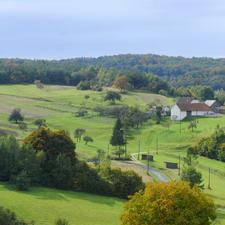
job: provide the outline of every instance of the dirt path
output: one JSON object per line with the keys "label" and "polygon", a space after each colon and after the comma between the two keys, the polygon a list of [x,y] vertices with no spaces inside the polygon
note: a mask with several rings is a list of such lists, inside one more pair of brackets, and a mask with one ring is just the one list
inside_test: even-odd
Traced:
{"label": "dirt path", "polygon": [[111,166],[114,168],[119,168],[124,171],[131,170],[135,171],[138,175],[142,177],[143,181],[143,182],[148,183],[146,182],[151,182],[152,180],[152,178],[148,175],[147,174],[146,169],[144,169],[141,165],[137,164],[133,161],[120,161],[114,160],[112,161],[111,162]]}

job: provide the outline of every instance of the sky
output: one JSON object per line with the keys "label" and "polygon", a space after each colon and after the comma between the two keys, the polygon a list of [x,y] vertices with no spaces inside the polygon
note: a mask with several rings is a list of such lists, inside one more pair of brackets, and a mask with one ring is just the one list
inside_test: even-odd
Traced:
{"label": "sky", "polygon": [[193,57],[193,56],[216,57],[225,57],[225,0],[0,0],[0,58],[9,58],[56,59],[82,57],[96,57],[105,55],[128,54],[141,54],[150,53],[163,55]]}

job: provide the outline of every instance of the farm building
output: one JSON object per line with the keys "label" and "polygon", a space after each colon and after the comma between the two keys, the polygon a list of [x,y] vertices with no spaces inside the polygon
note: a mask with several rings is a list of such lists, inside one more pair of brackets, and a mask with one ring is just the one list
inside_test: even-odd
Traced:
{"label": "farm building", "polygon": [[195,100],[190,98],[186,99],[183,99],[178,101],[171,109],[171,120],[178,120],[178,121],[188,118],[200,116],[205,116],[214,115],[215,113],[216,100],[208,100],[204,102],[200,102],[199,100]]}

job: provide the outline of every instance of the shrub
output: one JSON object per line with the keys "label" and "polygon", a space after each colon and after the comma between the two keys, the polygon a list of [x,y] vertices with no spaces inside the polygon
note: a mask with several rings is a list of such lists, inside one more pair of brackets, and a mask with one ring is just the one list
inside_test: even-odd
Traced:
{"label": "shrub", "polygon": [[28,223],[26,223],[23,221],[18,219],[16,215],[14,214],[16,213],[14,213],[9,210],[2,207],[0,207],[0,224],[3,225],[28,225]]}
{"label": "shrub", "polygon": [[86,144],[89,142],[93,142],[94,141],[92,137],[88,136],[84,136],[83,139],[83,140],[85,143]]}
{"label": "shrub", "polygon": [[202,181],[202,174],[198,171],[192,166],[187,166],[185,167],[184,167],[182,171],[181,178],[183,181],[187,181],[190,185],[192,187],[197,186],[201,188],[203,188]]}
{"label": "shrub", "polygon": [[29,189],[31,181],[26,171],[21,171],[16,177],[14,182],[16,186],[17,190],[22,191],[27,191]]}
{"label": "shrub", "polygon": [[220,128],[218,127],[212,136],[204,138],[201,139],[198,144],[194,147],[194,151],[203,156],[205,156],[209,158],[220,160],[225,162],[225,130],[224,128]]}
{"label": "shrub", "polygon": [[20,121],[18,125],[19,129],[26,131],[24,130],[27,130],[27,124],[25,122],[21,121],[21,123]]}
{"label": "shrub", "polygon": [[81,108],[80,110],[79,108],[79,111],[75,113],[75,116],[78,117],[83,117],[87,115],[88,113],[89,112],[85,109]]}
{"label": "shrub", "polygon": [[128,196],[132,195],[143,188],[144,188],[144,185],[142,181],[142,178],[139,176],[133,171],[123,171],[120,169],[116,169],[106,168],[105,170],[101,171],[101,174],[103,178],[111,184],[112,188],[113,195],[122,198],[128,198]]}
{"label": "shrub", "polygon": [[84,162],[79,162],[78,164],[77,162],[75,169],[76,173],[74,181],[74,185],[73,189],[76,191],[82,191],[87,192],[104,195],[112,195],[112,188],[111,184],[101,177],[98,173],[96,169],[92,168],[87,164]]}
{"label": "shrub", "polygon": [[46,127],[46,120],[44,119],[37,119],[34,121],[34,125],[38,126],[38,128],[42,127]]}
{"label": "shrub", "polygon": [[207,197],[198,187],[191,188],[188,183],[184,182],[173,182],[169,183],[151,183],[147,185],[144,191],[139,192],[132,196],[125,206],[125,210],[121,218],[122,220],[122,225],[141,225],[145,224],[154,225],[200,225],[210,225],[216,218],[216,208],[212,200]]}
{"label": "shrub", "polygon": [[69,225],[69,222],[67,220],[63,219],[58,219],[57,221],[56,219],[55,225]]}
{"label": "shrub", "polygon": [[116,100],[120,101],[121,99],[121,95],[119,93],[112,91],[108,91],[105,96],[104,99],[104,101],[109,101],[113,103],[115,103]]}
{"label": "shrub", "polygon": [[90,90],[91,88],[90,82],[88,81],[79,81],[81,82],[77,85],[77,89],[80,90]]}

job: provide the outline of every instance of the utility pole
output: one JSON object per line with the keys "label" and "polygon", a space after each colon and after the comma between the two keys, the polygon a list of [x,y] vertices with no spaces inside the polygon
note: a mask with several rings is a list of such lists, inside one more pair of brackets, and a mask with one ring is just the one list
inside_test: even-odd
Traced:
{"label": "utility pole", "polygon": [[108,157],[110,154],[110,144],[108,144],[108,149],[107,147],[108,153]]}
{"label": "utility pole", "polygon": [[181,172],[180,174],[181,170],[180,172],[181,159],[180,154],[179,157],[179,163],[178,172],[178,176],[180,176]]}
{"label": "utility pole", "polygon": [[158,156],[158,137],[157,135],[156,142],[156,153]]}
{"label": "utility pole", "polygon": [[127,140],[125,138],[125,157],[127,157]]}
{"label": "utility pole", "polygon": [[180,135],[181,133],[181,111],[180,113]]}
{"label": "utility pole", "polygon": [[148,149],[147,162],[147,173],[149,176],[150,163],[150,150]]}
{"label": "utility pole", "polygon": [[140,160],[140,141],[139,139],[138,146],[138,160]]}
{"label": "utility pole", "polygon": [[209,171],[208,176],[208,189],[211,189],[211,178],[210,180],[211,171],[209,167],[208,173]]}
{"label": "utility pole", "polygon": [[127,140],[125,135],[125,157],[127,157]]}

